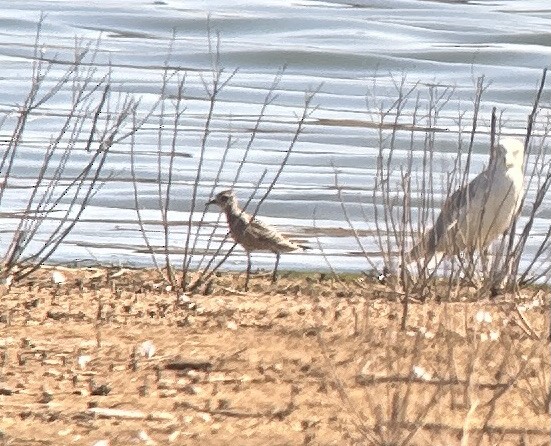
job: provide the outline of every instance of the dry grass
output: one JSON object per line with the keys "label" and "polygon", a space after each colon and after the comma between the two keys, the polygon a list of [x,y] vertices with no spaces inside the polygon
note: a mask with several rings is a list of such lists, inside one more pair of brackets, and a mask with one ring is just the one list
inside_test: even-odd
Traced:
{"label": "dry grass", "polygon": [[[219,275],[205,288],[209,294],[182,295],[178,303],[154,270],[61,269],[60,285],[52,284],[52,268],[42,268],[35,277],[4,291],[0,304],[1,426],[4,444],[90,444],[107,439],[110,445],[147,444],[350,444],[541,445],[549,443],[549,294],[533,289],[512,301],[511,296],[499,296],[492,300],[411,304],[407,330],[400,330],[401,303],[385,286],[354,276],[286,275],[274,286],[264,277],[252,277],[250,293],[239,292],[244,277],[230,274]],[[529,336],[524,323],[532,327]]]}

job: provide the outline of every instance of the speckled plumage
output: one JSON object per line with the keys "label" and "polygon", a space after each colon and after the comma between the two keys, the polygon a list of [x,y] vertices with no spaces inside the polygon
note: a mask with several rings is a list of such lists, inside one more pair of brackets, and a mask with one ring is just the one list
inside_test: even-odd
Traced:
{"label": "speckled plumage", "polygon": [[524,176],[523,172],[524,156],[524,144],[516,138],[502,138],[497,148],[496,156],[491,165],[469,183],[452,194],[446,201],[434,226],[424,234],[421,240],[410,252],[411,259],[418,259],[424,257],[428,262],[435,254],[454,255],[460,252],[484,249],[501,234],[509,228],[519,208],[523,191]]}
{"label": "speckled plumage", "polygon": [[307,249],[307,247],[293,242],[284,236],[275,228],[255,218],[240,208],[236,197],[232,190],[227,190],[219,193],[207,204],[216,204],[221,207],[226,216],[230,232],[235,242],[241,245],[247,253],[248,258],[247,277],[247,285],[249,277],[251,265],[250,258],[250,253],[256,251],[269,251],[276,254],[276,263],[272,279],[275,281],[277,272],[277,268],[279,261],[279,257],[282,252],[289,252],[301,249]]}

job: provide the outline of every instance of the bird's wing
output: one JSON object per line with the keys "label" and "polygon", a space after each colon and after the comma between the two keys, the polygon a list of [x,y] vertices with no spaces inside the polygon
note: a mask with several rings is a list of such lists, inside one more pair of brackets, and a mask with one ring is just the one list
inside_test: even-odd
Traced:
{"label": "bird's wing", "polygon": [[283,237],[276,228],[256,218],[252,218],[249,222],[247,229],[249,231],[257,237],[259,238],[272,240],[278,238],[283,238]]}
{"label": "bird's wing", "polygon": [[419,258],[423,255],[428,258],[434,255],[439,242],[457,225],[458,221],[465,213],[470,203],[480,200],[482,202],[489,187],[489,171],[484,171],[477,176],[470,182],[456,190],[445,202],[439,215],[433,227],[424,235],[422,239],[410,252],[411,258]]}
{"label": "bird's wing", "polygon": [[274,247],[285,250],[293,250],[298,248],[298,245],[288,239],[274,227],[256,218],[252,218],[250,221],[246,231],[254,237],[261,244],[266,244],[266,248],[270,249]]}
{"label": "bird's wing", "polygon": [[489,191],[490,182],[489,180],[490,172],[486,170],[478,175],[470,182],[465,186],[461,187],[449,197],[444,206],[452,214],[455,212],[456,216],[459,211],[465,208],[469,205],[468,204],[483,198]]}

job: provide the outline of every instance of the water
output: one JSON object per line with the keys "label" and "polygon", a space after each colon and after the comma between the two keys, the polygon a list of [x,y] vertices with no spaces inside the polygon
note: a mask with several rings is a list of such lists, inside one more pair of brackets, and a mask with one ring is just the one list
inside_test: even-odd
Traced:
{"label": "water", "polygon": [[[207,29],[220,34],[220,63],[226,76],[235,69],[239,70],[218,97],[210,129],[197,199],[199,212],[192,217],[196,222],[210,195],[229,135],[233,139],[216,190],[230,186],[236,174],[267,93],[282,66],[286,67],[274,92],[278,95],[268,107],[235,188],[242,202],[247,200],[266,169],[261,191],[271,182],[289,147],[307,92],[319,89],[312,102],[317,108],[309,118],[272,193],[258,214],[316,248],[308,252],[282,256],[281,268],[310,269],[364,270],[370,267],[353,235],[342,208],[341,200],[371,259],[377,263],[380,255],[374,239],[373,192],[379,141],[375,125],[379,110],[390,107],[397,97],[400,82],[405,91],[418,86],[404,110],[404,125],[412,122],[417,91],[419,116],[430,105],[429,86],[438,85],[437,94],[443,94],[441,116],[432,127],[436,134],[435,168],[441,171],[440,182],[452,167],[457,149],[460,111],[466,112],[462,125],[468,129],[477,78],[482,75],[489,84],[481,102],[481,134],[476,138],[473,172],[479,172],[487,161],[487,134],[492,106],[503,112],[505,132],[522,136],[543,68],[551,62],[550,8],[547,1],[486,1],[466,2],[406,1],[283,1],[271,0],[239,3],[223,1],[110,1],[50,1],[4,2],[0,5],[1,113],[10,113],[25,97],[29,89],[37,21],[44,14],[41,36],[45,57],[67,62],[74,56],[75,37],[101,41],[94,63],[97,78],[111,66],[113,89],[140,97],[140,116],[155,104],[160,94],[165,63],[186,71],[185,111],[180,123],[172,183],[169,246],[173,262],[180,263],[191,205],[191,187],[194,183],[208,105],[203,84],[211,79]],[[114,146],[106,167],[111,174],[53,258],[52,261],[142,265],[152,264],[136,217],[129,140]],[[1,232],[12,231],[16,221],[10,214],[23,210],[50,138],[69,109],[70,87],[66,86],[30,121],[2,201]],[[173,109],[166,98],[166,121],[160,122],[160,108],[136,135],[134,166],[138,182],[139,204],[150,244],[159,252],[164,244],[160,222],[157,173],[158,151],[165,169],[169,161]],[[209,209],[196,246],[199,253],[216,248],[226,231],[215,209]],[[529,251],[534,251],[550,224],[549,199],[536,222]],[[407,160],[411,130],[397,131],[396,167]],[[69,180],[86,158],[83,140],[78,142],[64,176]],[[52,213],[27,252],[38,250],[57,221]],[[0,132],[3,147],[10,138],[14,121],[11,113]],[[239,248],[225,266],[229,268],[243,268],[244,258]],[[268,267],[274,256],[259,254],[254,257],[255,267]],[[66,65],[55,64],[47,85],[51,86]],[[421,148],[425,132],[421,121],[413,136]],[[171,82],[165,95],[173,98],[177,91],[175,82]],[[543,104],[549,104],[549,93],[544,93]],[[214,244],[207,245],[214,227]],[[4,251],[10,238],[2,237]],[[165,125],[159,142],[158,128]]]}

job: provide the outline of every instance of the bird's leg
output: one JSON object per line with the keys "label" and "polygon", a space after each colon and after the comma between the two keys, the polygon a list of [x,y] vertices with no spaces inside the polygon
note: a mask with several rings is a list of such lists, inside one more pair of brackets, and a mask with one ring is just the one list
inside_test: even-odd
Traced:
{"label": "bird's leg", "polygon": [[493,267],[493,256],[490,251],[488,247],[486,247],[481,250],[481,257],[482,261],[483,273],[485,277],[491,275]]}
{"label": "bird's leg", "polygon": [[280,252],[276,253],[276,260],[274,269],[272,277],[272,283],[275,283],[277,280],[277,271],[280,258]]}
{"label": "bird's leg", "polygon": [[248,291],[248,287],[251,270],[251,256],[249,252],[247,252],[247,265],[246,276],[245,287],[245,291]]}
{"label": "bird's leg", "polygon": [[506,287],[507,281],[507,273],[505,265],[498,263],[499,255],[496,256],[495,252],[491,251],[489,247],[486,247],[483,252],[484,260],[484,274],[483,279],[492,293],[496,293]]}
{"label": "bird's leg", "polygon": [[[481,284],[477,277],[476,270],[476,265],[475,248],[470,248],[466,253],[465,276],[468,282],[473,286],[477,288],[481,288]],[[481,257],[480,261],[481,259],[484,268],[484,260]]]}

